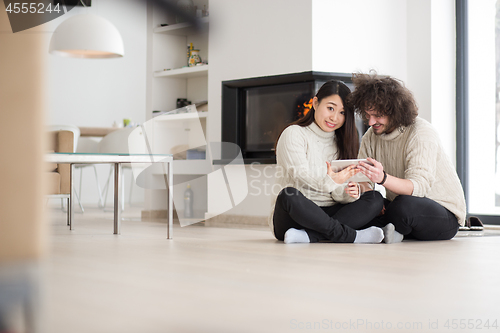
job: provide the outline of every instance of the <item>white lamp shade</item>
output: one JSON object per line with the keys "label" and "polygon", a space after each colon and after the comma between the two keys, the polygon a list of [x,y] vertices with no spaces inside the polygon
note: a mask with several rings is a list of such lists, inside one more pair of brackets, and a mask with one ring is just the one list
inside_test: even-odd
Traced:
{"label": "white lamp shade", "polygon": [[115,58],[124,56],[124,48],[122,38],[117,28],[111,23],[102,17],[91,14],[82,14],[71,17],[60,24],[54,32],[51,39],[49,49],[50,53],[56,55],[75,58]]}

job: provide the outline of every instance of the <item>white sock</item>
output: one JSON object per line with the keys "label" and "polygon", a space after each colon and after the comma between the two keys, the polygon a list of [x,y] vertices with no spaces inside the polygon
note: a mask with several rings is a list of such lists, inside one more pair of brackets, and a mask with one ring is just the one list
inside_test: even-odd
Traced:
{"label": "white sock", "polygon": [[383,241],[388,244],[396,243],[402,241],[404,237],[403,235],[396,231],[394,226],[391,222],[384,227],[382,228],[384,235],[384,239]]}
{"label": "white sock", "polygon": [[366,229],[356,231],[356,237],[354,241],[354,243],[379,243],[383,240],[384,236],[384,234],[381,228],[375,227],[373,226]]}
{"label": "white sock", "polygon": [[284,243],[288,244],[293,243],[310,243],[310,240],[306,231],[302,229],[303,230],[293,229],[295,228],[290,228],[285,232],[284,239]]}

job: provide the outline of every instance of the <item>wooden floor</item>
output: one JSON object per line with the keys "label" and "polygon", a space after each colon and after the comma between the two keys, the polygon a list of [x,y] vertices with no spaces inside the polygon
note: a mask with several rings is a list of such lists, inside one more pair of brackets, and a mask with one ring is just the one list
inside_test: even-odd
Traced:
{"label": "wooden floor", "polygon": [[450,241],[424,242],[408,241],[398,244],[355,245],[351,244],[302,244],[286,245],[275,240],[268,229],[256,230],[213,228],[200,226],[174,227],[174,239],[166,240],[166,224],[155,222],[141,222],[136,214],[125,212],[120,235],[112,235],[112,214],[90,211],[75,216],[75,231],[68,231],[62,211],[54,210],[51,217],[50,255],[47,261],[45,309],[48,333],[102,333],[227,332],[467,332],[481,328],[483,332],[500,331],[500,231],[487,231],[480,233],[463,233]]}

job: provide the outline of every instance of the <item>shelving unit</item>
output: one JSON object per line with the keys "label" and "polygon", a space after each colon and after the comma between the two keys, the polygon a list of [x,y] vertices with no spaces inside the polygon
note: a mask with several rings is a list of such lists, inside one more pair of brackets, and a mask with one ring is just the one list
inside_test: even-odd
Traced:
{"label": "shelving unit", "polygon": [[[153,116],[152,110],[169,111],[177,109],[177,98],[185,98],[194,104],[208,99],[208,84],[209,66],[205,64],[187,68],[187,45],[193,43],[194,48],[200,50],[200,56],[204,61],[208,61],[208,31],[209,17],[202,18],[199,30],[189,23],[175,23],[175,14],[157,11],[153,5],[148,12],[149,35],[148,42],[148,98],[147,107],[152,124],[153,138],[151,143],[154,151],[166,153],[177,153],[196,148],[206,145],[206,127],[209,111],[200,112]],[[174,184],[191,183],[195,199],[194,211],[202,212],[201,217],[207,210],[206,177],[202,177],[213,171],[213,167],[210,159],[180,159],[173,162]],[[158,195],[154,194],[147,208],[153,210],[162,210],[166,209],[161,200],[157,200]],[[183,195],[182,191],[174,191],[174,201],[177,210],[182,212]],[[199,8],[208,7],[208,0],[193,0],[195,5]],[[163,177],[163,171],[159,170],[152,173],[158,177]],[[159,26],[167,22],[168,26]]]}

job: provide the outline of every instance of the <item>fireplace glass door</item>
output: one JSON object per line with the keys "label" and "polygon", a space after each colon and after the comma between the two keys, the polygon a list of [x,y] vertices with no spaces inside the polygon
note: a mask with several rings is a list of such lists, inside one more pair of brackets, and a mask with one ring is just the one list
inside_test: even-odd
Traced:
{"label": "fireplace glass door", "polygon": [[279,135],[286,125],[306,114],[310,110],[312,103],[312,99],[317,88],[317,82],[300,82],[302,83],[284,84],[272,86],[254,87],[245,89],[246,116],[245,137],[245,144],[247,152],[257,152],[273,150],[276,141]]}

